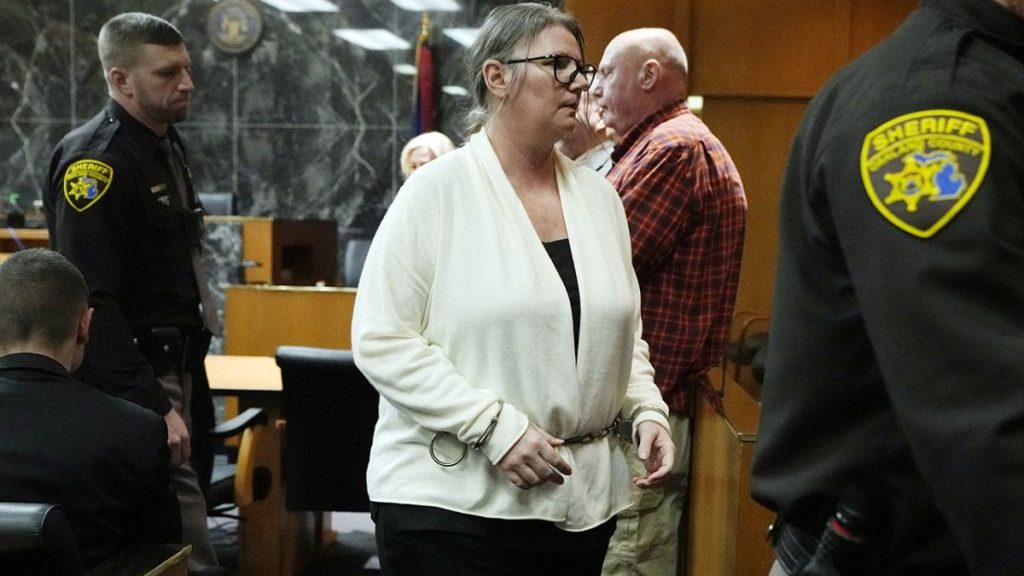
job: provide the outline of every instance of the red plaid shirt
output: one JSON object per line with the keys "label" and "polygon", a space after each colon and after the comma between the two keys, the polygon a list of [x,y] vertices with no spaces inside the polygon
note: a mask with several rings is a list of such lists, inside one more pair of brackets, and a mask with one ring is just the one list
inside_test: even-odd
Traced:
{"label": "red plaid shirt", "polygon": [[673,413],[689,415],[692,407],[690,399],[698,378],[722,359],[737,290],[745,224],[746,200],[739,174],[725,148],[701,120],[691,113],[683,99],[658,110],[627,132],[612,154],[615,164],[607,176],[623,198],[632,238],[633,264],[640,284],[644,340],[648,342],[657,385]]}

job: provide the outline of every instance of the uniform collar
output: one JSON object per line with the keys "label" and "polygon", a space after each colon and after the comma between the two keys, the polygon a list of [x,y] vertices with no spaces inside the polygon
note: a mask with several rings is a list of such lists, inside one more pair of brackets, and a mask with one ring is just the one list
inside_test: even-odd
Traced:
{"label": "uniform collar", "polygon": [[[105,109],[105,113],[109,122],[117,121],[129,137],[138,145],[155,151],[158,145],[164,138],[157,135],[145,125],[136,119],[114,100],[110,99]],[[175,142],[179,142],[178,134],[172,124],[168,129],[166,137]]]}
{"label": "uniform collar", "polygon": [[923,0],[921,7],[939,12],[984,34],[1008,43],[1024,47],[1024,19],[1006,8],[991,0]]}
{"label": "uniform collar", "polygon": [[71,378],[71,375],[63,365],[50,357],[38,354],[25,352],[9,354],[0,358],[0,370],[30,370],[47,372],[59,376],[66,378]]}
{"label": "uniform collar", "polygon": [[628,130],[612,152],[612,159],[616,162],[624,156],[630,148],[657,126],[666,121],[689,111],[685,98],[673,101],[647,116],[635,126]]}

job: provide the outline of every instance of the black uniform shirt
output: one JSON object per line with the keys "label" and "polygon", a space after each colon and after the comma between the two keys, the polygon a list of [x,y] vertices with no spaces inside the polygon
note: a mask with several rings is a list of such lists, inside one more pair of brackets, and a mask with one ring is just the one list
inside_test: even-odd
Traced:
{"label": "black uniform shirt", "polygon": [[[184,205],[159,146],[160,138],[112,100],[102,112],[63,138],[53,154],[44,198],[51,246],[69,258],[83,273],[90,291],[90,305],[96,308],[81,378],[113,394],[166,414],[171,406],[146,359],[133,344],[133,334],[152,326],[174,326],[190,328],[201,326],[198,292],[189,249],[200,240],[192,208]],[[178,143],[178,135],[172,126],[167,136]]]}
{"label": "black uniform shirt", "polygon": [[884,574],[962,574],[989,575],[1021,574],[1024,566],[1024,385],[1024,20],[991,0],[925,0],[894,35],[843,69],[811,103],[794,142],[784,181],[780,211],[779,256],[760,425],[753,471],[753,495],[791,524],[817,536],[839,497],[849,483],[875,484],[889,501]]}

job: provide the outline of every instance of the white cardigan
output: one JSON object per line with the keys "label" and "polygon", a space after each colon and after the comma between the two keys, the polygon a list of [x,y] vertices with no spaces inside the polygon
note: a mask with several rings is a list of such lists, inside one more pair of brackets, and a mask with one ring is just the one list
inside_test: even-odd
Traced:
{"label": "white cardigan", "polygon": [[[598,431],[642,404],[668,411],[655,386],[646,343],[641,338],[639,290],[631,262],[630,240],[622,203],[612,186],[597,174],[556,153],[557,183],[579,285],[581,310],[578,359],[574,357],[573,323],[566,289],[482,130],[465,146],[418,169],[399,192],[377,232],[366,259],[355,305],[352,333],[353,351],[358,365],[382,396],[367,477],[371,501],[423,505],[491,518],[548,520],[571,532],[593,528],[629,506],[631,485],[623,449],[636,449],[613,437],[558,449],[573,471],[562,487],[551,483],[526,491],[515,487],[495,465],[526,430],[528,420],[561,439]],[[455,461],[463,446],[478,441],[497,411],[499,399],[505,403],[492,437],[478,452],[470,449],[462,463],[445,469],[432,460],[427,449],[436,432],[447,432],[434,447],[442,459]],[[657,411],[642,411],[637,419],[669,424]]]}

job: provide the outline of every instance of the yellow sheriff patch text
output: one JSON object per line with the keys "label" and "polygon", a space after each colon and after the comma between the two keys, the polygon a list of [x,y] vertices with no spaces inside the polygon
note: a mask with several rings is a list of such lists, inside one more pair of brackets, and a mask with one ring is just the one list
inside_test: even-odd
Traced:
{"label": "yellow sheriff patch text", "polygon": [[69,205],[79,212],[82,212],[94,205],[105,193],[109,188],[113,180],[114,174],[113,168],[107,164],[97,160],[89,159],[83,159],[73,163],[67,168],[63,179],[64,195]]}
{"label": "yellow sheriff patch text", "polygon": [[906,232],[922,238],[929,238],[939,231],[969,202],[980,186],[986,173],[991,155],[991,141],[988,126],[983,118],[955,110],[935,109],[910,113],[891,119],[870,132],[864,139],[860,161],[862,179],[871,202],[888,221]]}

